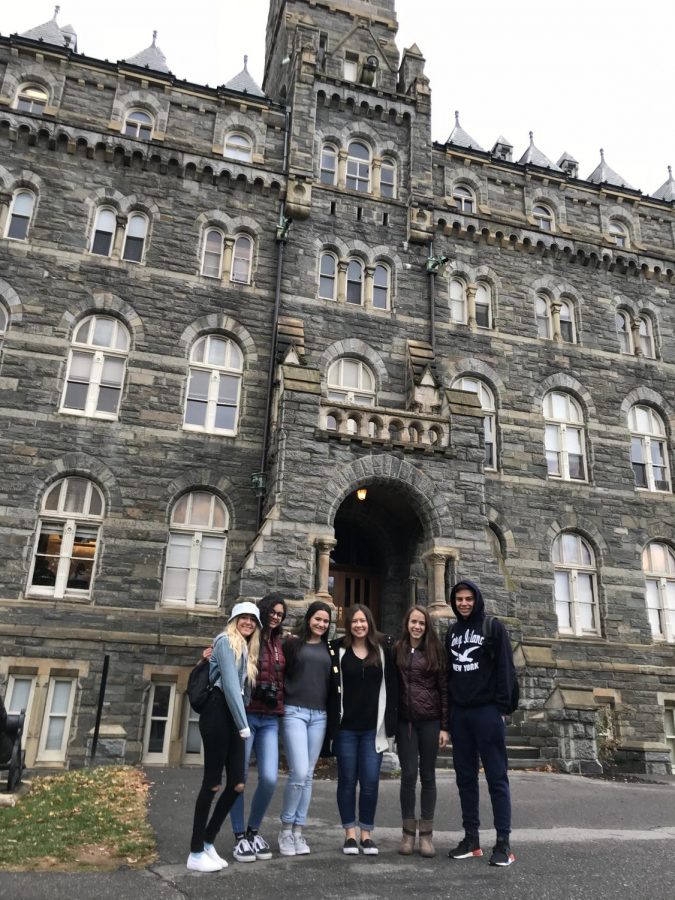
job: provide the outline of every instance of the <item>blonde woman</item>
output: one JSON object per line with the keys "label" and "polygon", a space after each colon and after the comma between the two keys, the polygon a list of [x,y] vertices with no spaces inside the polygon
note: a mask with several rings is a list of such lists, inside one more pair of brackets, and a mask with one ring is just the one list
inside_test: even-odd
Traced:
{"label": "blonde woman", "polygon": [[[196,801],[190,852],[187,863],[187,869],[203,872],[216,872],[228,866],[216,851],[213,843],[236,798],[244,790],[244,753],[245,741],[250,735],[245,709],[256,677],[260,643],[260,620],[257,606],[249,601],[234,605],[226,629],[214,639],[210,662],[210,680],[214,688],[205,708],[200,714],[199,725],[204,751],[204,773],[201,788]],[[226,772],[226,784],[211,813],[212,802],[220,789],[223,768]]]}

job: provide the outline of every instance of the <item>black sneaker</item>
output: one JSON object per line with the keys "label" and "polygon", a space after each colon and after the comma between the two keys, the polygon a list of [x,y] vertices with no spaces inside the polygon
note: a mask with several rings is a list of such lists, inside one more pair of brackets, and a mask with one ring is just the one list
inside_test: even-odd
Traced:
{"label": "black sneaker", "polygon": [[264,838],[256,831],[256,832],[249,830],[247,833],[246,837],[255,855],[256,860],[271,860],[273,855],[271,848]]}
{"label": "black sneaker", "polygon": [[489,862],[489,866],[497,866],[504,867],[509,866],[515,861],[515,857],[506,841],[502,841],[498,840],[492,852]]}
{"label": "black sneaker", "polygon": [[236,841],[233,853],[234,859],[238,862],[244,863],[255,862],[256,860],[256,854],[245,836],[240,836]]}
{"label": "black sneaker", "polygon": [[365,855],[378,855],[379,851],[377,845],[370,839],[360,840],[360,846],[361,852]]}
{"label": "black sneaker", "polygon": [[448,856],[452,859],[463,859],[477,857],[482,857],[483,852],[480,847],[479,836],[466,834],[457,847],[449,851]]}
{"label": "black sneaker", "polygon": [[343,854],[348,855],[359,855],[359,848],[357,842],[355,838],[347,838],[344,843],[343,848]]}

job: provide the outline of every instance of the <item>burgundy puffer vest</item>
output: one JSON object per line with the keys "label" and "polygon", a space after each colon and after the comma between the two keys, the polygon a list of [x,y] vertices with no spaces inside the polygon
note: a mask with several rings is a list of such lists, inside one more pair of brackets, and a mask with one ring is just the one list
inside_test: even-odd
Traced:
{"label": "burgundy puffer vest", "polygon": [[399,681],[399,720],[412,722],[439,719],[443,730],[448,730],[449,725],[448,712],[448,698],[447,673],[443,671],[437,672],[428,671],[424,654],[418,650],[409,650],[403,666],[397,666]]}
{"label": "burgundy puffer vest", "polygon": [[[281,637],[277,636],[267,640],[261,639],[260,654],[258,662],[258,673],[256,679],[256,685],[252,691],[252,697],[246,709],[250,712],[259,714],[283,716],[284,710],[284,681],[285,661]],[[276,696],[274,706],[265,702],[264,695],[270,696],[269,690],[266,691],[266,686],[276,686]]]}

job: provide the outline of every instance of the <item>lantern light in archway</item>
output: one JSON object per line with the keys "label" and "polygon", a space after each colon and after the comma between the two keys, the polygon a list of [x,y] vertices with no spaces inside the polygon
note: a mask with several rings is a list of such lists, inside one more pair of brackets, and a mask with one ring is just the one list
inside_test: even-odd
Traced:
{"label": "lantern light in archway", "polygon": [[367,489],[365,488],[361,488],[356,491],[357,499],[360,501],[365,501],[367,496]]}

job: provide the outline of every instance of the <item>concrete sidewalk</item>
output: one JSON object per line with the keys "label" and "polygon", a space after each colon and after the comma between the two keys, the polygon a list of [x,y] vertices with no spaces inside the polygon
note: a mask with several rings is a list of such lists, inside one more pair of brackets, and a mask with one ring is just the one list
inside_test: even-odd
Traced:
{"label": "concrete sidewalk", "polygon": [[[397,780],[381,782],[376,839],[380,848],[379,857],[346,857],[341,853],[342,831],[338,826],[334,781],[316,781],[307,836],[313,853],[299,858],[281,858],[276,851],[280,789],[276,793],[263,832],[275,851],[273,861],[242,865],[232,861],[227,869],[212,876],[186,872],[193,805],[202,772],[192,769],[147,769],[152,784],[150,817],[157,834],[159,860],[147,871],[122,870],[114,873],[0,873],[0,897],[33,900],[186,900],[298,900],[304,898],[371,900],[433,900],[452,894],[464,900],[492,900],[515,897],[519,900],[672,900],[675,847],[675,781],[633,784],[533,772],[515,772],[511,777],[514,806],[512,845],[518,861],[507,870],[488,867],[487,858],[452,862],[446,852],[461,837],[459,809],[452,774],[439,772],[435,859],[404,858],[397,855],[400,821]],[[231,860],[231,833],[228,820],[216,844],[220,854]],[[491,820],[487,790],[482,782],[482,819],[487,825]],[[483,847],[488,853],[495,839],[491,828],[483,829]]]}

